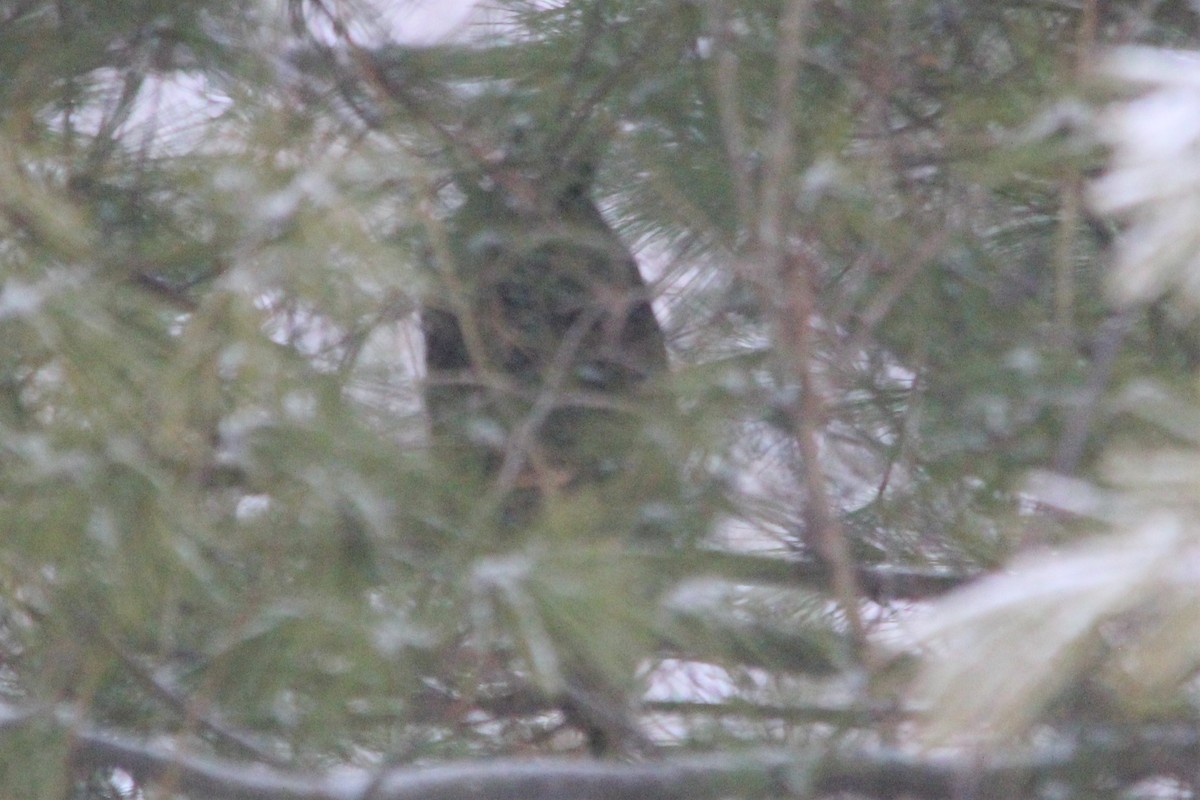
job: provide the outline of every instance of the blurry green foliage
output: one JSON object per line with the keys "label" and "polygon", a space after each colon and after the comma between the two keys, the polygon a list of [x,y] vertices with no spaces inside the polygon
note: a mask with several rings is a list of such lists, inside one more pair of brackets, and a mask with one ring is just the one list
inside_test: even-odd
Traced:
{"label": "blurry green foliage", "polygon": [[[786,721],[797,706],[874,708],[892,688],[873,686],[827,578],[791,569],[814,562],[806,471],[823,468],[857,567],[936,567],[964,577],[996,565],[1030,539],[1067,539],[1082,523],[1032,515],[1024,483],[1031,468],[1055,467],[1076,420],[1089,416],[1075,475],[1129,484],[1129,463],[1102,456],[1118,428],[1131,452],[1178,435],[1156,418],[1131,424],[1109,400],[1132,375],[1174,385],[1194,383],[1195,335],[1170,299],[1129,313],[1127,337],[1107,363],[1095,331],[1118,314],[1104,290],[1111,225],[1068,197],[1106,157],[1089,126],[1105,95],[1077,74],[1084,2],[812,1],[805,14],[793,157],[783,165],[788,243],[815,265],[814,361],[826,418],[803,420],[800,382],[786,364],[771,295],[755,283],[739,176],[755,191],[769,177],[783,2],[511,2],[482,42],[418,48],[388,39],[365,3],[0,2],[0,697],[21,705],[64,704],[131,735],[179,734],[193,747],[241,757],[236,732],[293,766],[576,749],[582,744],[561,710],[565,673],[582,671],[636,693],[679,662],[719,666],[729,678],[693,681],[693,695],[718,695],[703,717],[660,720],[664,745],[820,741],[831,729]],[[595,200],[639,258],[672,350],[671,402],[634,408],[640,426],[633,468],[609,481],[551,498],[535,522],[514,531],[483,511],[496,485],[431,456],[422,408],[417,307],[446,288],[429,271],[447,257],[463,176],[508,146],[600,155]],[[1092,667],[1116,706],[1192,720],[1195,598],[1186,590],[1138,595],[1158,574],[1115,570],[1127,583],[1076,585],[1022,606],[1027,581],[997,579],[998,606],[970,595],[921,634],[935,646],[975,629],[918,688],[951,709],[934,733],[985,726],[1013,736],[1060,712]],[[0,741],[0,795],[103,797],[112,775],[70,776],[36,729]],[[1094,43],[1194,45],[1200,25],[1184,2],[1100,4]],[[988,697],[962,675],[996,668],[1035,622],[1058,613],[1075,634],[1048,627],[1030,657],[1062,656],[1017,684],[992,673]],[[765,576],[726,572],[707,556],[748,551],[788,569]],[[883,581],[866,613],[883,639],[900,603]],[[1139,489],[1193,495],[1188,460],[1147,463],[1184,481]],[[795,438],[803,424],[816,427],[828,462],[803,464]],[[1138,635],[1101,629],[1144,613],[1149,621]],[[370,38],[344,37],[325,15],[332,9]],[[750,703],[780,724],[752,727],[739,716]],[[623,534],[641,526],[664,533],[654,546]]]}

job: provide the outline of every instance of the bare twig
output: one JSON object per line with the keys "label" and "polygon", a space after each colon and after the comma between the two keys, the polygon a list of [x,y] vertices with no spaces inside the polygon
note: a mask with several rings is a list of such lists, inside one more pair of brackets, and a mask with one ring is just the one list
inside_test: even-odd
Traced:
{"label": "bare twig", "polygon": [[1133,326],[1133,312],[1127,309],[1117,313],[1101,325],[1095,336],[1092,347],[1092,362],[1090,371],[1077,403],[1066,418],[1064,429],[1053,460],[1053,470],[1066,475],[1073,475],[1079,468],[1105,392],[1109,388],[1117,358],[1127,335]]}
{"label": "bare twig", "polygon": [[75,607],[74,612],[77,633],[93,641],[114,657],[129,677],[144,689],[149,696],[173,711],[189,726],[195,726],[212,737],[213,741],[223,744],[242,755],[281,768],[288,763],[275,755],[251,736],[223,723],[218,717],[202,709],[196,701],[183,696],[179,688],[158,677],[106,631],[96,614],[87,608]]}
{"label": "bare twig", "polygon": [[[1073,323],[1076,288],[1074,257],[1082,207],[1083,185],[1080,166],[1068,163],[1060,180],[1061,207],[1059,216],[1055,246],[1055,321],[1063,346],[1069,346],[1073,335]],[[1075,77],[1077,81],[1085,79],[1091,67],[1096,44],[1098,17],[1097,0],[1084,0],[1076,31]]]}
{"label": "bare twig", "polygon": [[852,558],[834,507],[823,466],[820,433],[826,419],[826,402],[819,385],[814,342],[819,265],[812,254],[797,252],[790,225],[793,200],[790,177],[795,174],[795,146],[798,82],[803,59],[804,32],[812,0],[792,0],[784,8],[779,23],[779,42],[776,56],[775,105],[764,143],[765,168],[758,199],[756,227],[751,229],[757,281],[767,308],[771,310],[788,370],[801,383],[801,406],[794,432],[803,463],[808,518],[814,550],[829,566],[834,595],[842,608],[861,655],[870,667],[870,653],[858,604],[860,594]]}
{"label": "bare twig", "polygon": [[397,290],[390,290],[382,305],[368,321],[350,331],[343,337],[342,344],[344,350],[339,362],[338,371],[344,374],[353,368],[363,348],[373,332],[381,327],[401,320],[414,312],[414,305],[411,298]]}
{"label": "bare twig", "polygon": [[97,630],[95,636],[119,661],[123,670],[147,691],[150,696],[167,706],[189,724],[194,724],[216,741],[243,755],[264,763],[279,767],[287,767],[287,761],[276,756],[249,735],[233,728],[182,695],[176,687],[172,686],[153,674],[139,661],[108,635]]}
{"label": "bare twig", "polygon": [[816,553],[828,565],[834,595],[841,606],[860,654],[870,667],[870,654],[865,629],[859,609],[860,592],[853,560],[845,540],[845,535],[835,510],[824,469],[820,433],[827,418],[827,403],[818,381],[813,342],[813,321],[816,315],[813,276],[816,267],[810,263],[799,263],[785,270],[783,293],[786,304],[777,322],[792,372],[801,384],[801,404],[794,431],[803,466],[803,474],[806,490],[806,511],[810,532],[809,539]]}
{"label": "bare twig", "polygon": [[585,8],[582,13],[586,15],[580,45],[561,90],[558,103],[559,109],[554,117],[560,126],[572,116],[572,101],[579,93],[584,80],[588,62],[594,51],[604,27],[603,4],[595,3]]}
{"label": "bare twig", "polygon": [[795,163],[796,118],[800,70],[803,62],[804,32],[812,0],[792,0],[784,8],[779,23],[779,43],[776,55],[774,112],[764,140],[764,168],[757,211],[756,239],[772,263],[759,265],[770,268],[776,276],[787,268],[785,256],[792,197],[790,189]]}
{"label": "bare twig", "polygon": [[734,196],[740,229],[752,231],[754,223],[753,187],[749,162],[749,138],[740,108],[738,82],[738,61],[733,49],[733,35],[730,29],[728,10],[724,2],[712,2],[707,5],[710,16],[709,24],[717,50],[714,89],[724,147],[734,186]]}
{"label": "bare twig", "polygon": [[493,485],[485,499],[478,506],[475,523],[488,518],[510,494],[517,485],[519,478],[534,450],[537,433],[549,416],[561,402],[560,397],[574,360],[586,336],[601,315],[599,309],[592,309],[580,316],[570,328],[557,349],[546,373],[544,383],[530,410],[515,431],[508,437],[502,462]]}
{"label": "bare twig", "polygon": [[920,273],[938,253],[950,238],[951,232],[948,227],[941,227],[931,235],[923,239],[920,245],[909,256],[906,262],[899,266],[893,273],[890,280],[872,297],[870,303],[859,316],[857,328],[848,351],[855,354],[865,347],[868,339],[900,300]]}
{"label": "bare twig", "polygon": [[636,68],[656,47],[661,46],[668,16],[664,14],[651,21],[642,35],[640,42],[630,55],[623,60],[621,70],[611,70],[603,81],[596,85],[574,111],[571,119],[551,141],[546,149],[555,156],[567,156],[578,155],[569,152],[571,147],[580,141],[580,135],[585,125],[593,116],[595,110],[603,100],[609,96],[630,76],[636,74]]}

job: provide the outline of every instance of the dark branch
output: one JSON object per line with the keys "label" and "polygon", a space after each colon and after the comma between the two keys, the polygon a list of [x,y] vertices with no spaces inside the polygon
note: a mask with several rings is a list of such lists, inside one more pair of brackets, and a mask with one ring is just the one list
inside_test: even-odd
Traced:
{"label": "dark branch", "polygon": [[82,723],[71,713],[22,709],[0,703],[0,739],[37,730],[64,736],[72,743],[71,762],[79,768],[121,767],[142,783],[161,783],[178,792],[235,800],[361,800],[369,789],[373,800],[626,800],[633,797],[665,800],[782,797],[810,797],[844,791],[876,798],[1017,797],[1051,781],[1088,785],[1112,781],[1129,784],[1151,776],[1185,774],[1200,757],[1200,731],[1190,726],[1159,726],[1066,738],[1033,750],[984,758],[971,754],[935,757],[877,749],[833,749],[817,757],[785,750],[756,750],[743,753],[695,755],[638,763],[551,759],[501,759],[393,769],[384,774],[356,768],[336,768],[320,774],[294,771],[187,754],[187,748],[166,743],[148,744]]}
{"label": "dark branch", "polygon": [[[661,560],[660,568],[684,576],[708,574],[722,579],[740,582],[773,584],[826,590],[829,586],[828,568],[819,561],[789,557],[753,555],[712,550],[686,556],[673,553],[663,556],[648,553],[646,557]],[[979,577],[978,572],[958,572],[940,569],[882,565],[861,565],[856,567],[857,580],[865,597],[877,602],[920,599],[942,595]]]}

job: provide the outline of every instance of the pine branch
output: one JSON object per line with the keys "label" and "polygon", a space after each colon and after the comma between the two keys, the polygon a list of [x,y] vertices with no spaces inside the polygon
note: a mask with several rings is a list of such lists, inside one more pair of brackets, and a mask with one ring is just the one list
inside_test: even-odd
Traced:
{"label": "pine branch", "polygon": [[738,754],[686,756],[639,763],[602,762],[573,759],[505,759],[452,762],[431,766],[394,768],[381,776],[375,771],[343,766],[316,774],[187,754],[186,748],[158,742],[151,744],[87,724],[68,711],[27,710],[0,703],[0,740],[37,731],[52,732],[71,741],[71,765],[86,769],[120,767],[142,783],[159,783],[177,792],[234,800],[362,800],[369,790],[371,800],[620,800],[632,797],[689,800],[714,798],[809,797],[844,791],[875,798],[1018,797],[1034,793],[1039,786],[1064,782],[1089,785],[1113,780],[1125,785],[1156,775],[1183,774],[1200,758],[1200,730],[1192,726],[1147,727],[1136,734],[1080,736],[1030,750],[982,759],[972,754],[931,757],[883,749],[836,748],[815,759],[789,750],[761,749]]}

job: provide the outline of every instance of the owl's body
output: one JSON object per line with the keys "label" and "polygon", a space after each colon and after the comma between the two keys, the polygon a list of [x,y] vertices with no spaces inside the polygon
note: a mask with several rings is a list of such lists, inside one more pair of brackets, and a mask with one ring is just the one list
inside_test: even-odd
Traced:
{"label": "owl's body", "polygon": [[[532,481],[571,482],[600,478],[619,467],[623,441],[631,432],[628,410],[642,384],[667,369],[667,353],[645,284],[632,255],[603,219],[582,182],[535,182],[513,172],[507,182],[488,177],[464,188],[465,199],[449,225],[453,261],[444,287],[457,295],[423,311],[428,381],[426,400],[435,439],[476,460],[485,473],[498,468],[505,457],[518,458]],[[523,429],[531,434],[518,443],[512,437]]]}
{"label": "owl's body", "polygon": [[[501,491],[494,547],[511,547],[519,532],[535,529],[561,547],[565,537],[576,536],[583,550],[600,547],[640,534],[637,523],[605,516],[626,504],[592,502],[587,516],[560,527],[538,521],[552,496],[568,505],[577,498],[615,492],[628,502],[631,485],[653,488],[642,457],[640,473],[633,465],[650,384],[667,369],[667,350],[636,262],[588,196],[586,179],[534,180],[516,171],[460,183],[464,198],[447,227],[453,264],[442,265],[440,302],[426,304],[422,314],[427,366],[426,404],[434,440],[460,479],[473,475],[484,483],[483,498]],[[561,613],[572,607],[576,615],[562,630],[559,655],[560,707],[598,755],[648,751],[629,706],[640,649],[625,641],[618,654],[595,651],[616,623],[601,604],[588,609],[572,606],[578,586],[591,580],[617,587],[614,608],[636,600],[641,591],[632,572],[606,557],[603,568],[581,574],[544,572],[535,595]]]}

